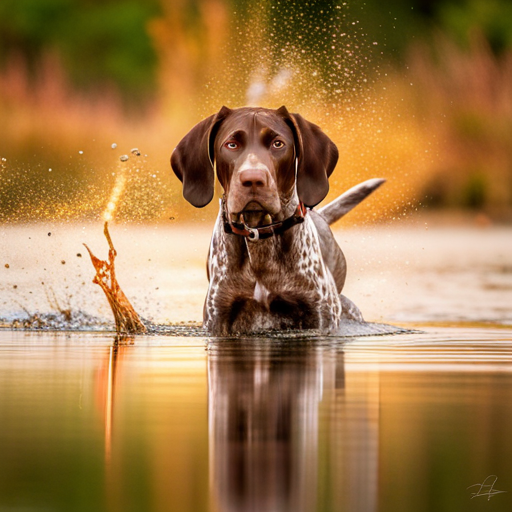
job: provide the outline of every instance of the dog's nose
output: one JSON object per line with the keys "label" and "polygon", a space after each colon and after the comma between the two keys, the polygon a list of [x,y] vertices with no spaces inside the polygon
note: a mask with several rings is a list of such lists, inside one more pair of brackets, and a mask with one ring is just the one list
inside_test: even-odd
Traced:
{"label": "dog's nose", "polygon": [[242,186],[249,188],[259,188],[268,186],[268,173],[261,169],[247,169],[239,172],[239,178]]}

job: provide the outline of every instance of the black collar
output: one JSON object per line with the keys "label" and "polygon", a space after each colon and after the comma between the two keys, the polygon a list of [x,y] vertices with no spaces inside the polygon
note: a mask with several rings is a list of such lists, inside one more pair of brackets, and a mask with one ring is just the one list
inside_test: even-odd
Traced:
{"label": "black collar", "polygon": [[261,239],[266,239],[284,232],[294,226],[303,222],[306,214],[307,210],[304,204],[300,202],[292,216],[282,221],[277,222],[264,226],[252,228],[243,223],[234,223],[229,221],[226,210],[225,197],[222,200],[222,214],[224,227],[224,231],[229,234],[233,234],[245,237],[251,241],[255,242]]}

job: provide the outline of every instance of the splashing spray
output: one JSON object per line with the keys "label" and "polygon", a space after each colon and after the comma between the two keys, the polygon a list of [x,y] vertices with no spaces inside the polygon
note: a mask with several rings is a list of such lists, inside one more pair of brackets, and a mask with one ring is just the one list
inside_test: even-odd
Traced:
{"label": "splashing spray", "polygon": [[102,215],[102,219],[104,222],[108,222],[112,220],[118,204],[121,197],[124,191],[125,191],[127,178],[126,175],[126,168],[121,164],[118,165],[116,176],[116,180],[113,189],[106,207]]}
{"label": "splashing spray", "polygon": [[94,255],[88,246],[84,244],[89,253],[91,260],[96,272],[93,282],[99,285],[105,294],[113,313],[116,326],[116,330],[119,335],[128,334],[139,334],[147,332],[147,327],[135,310],[120,287],[116,277],[115,266],[115,260],[117,252],[114,246],[108,230],[108,222],[104,223],[104,234],[109,246],[108,260],[101,260]]}

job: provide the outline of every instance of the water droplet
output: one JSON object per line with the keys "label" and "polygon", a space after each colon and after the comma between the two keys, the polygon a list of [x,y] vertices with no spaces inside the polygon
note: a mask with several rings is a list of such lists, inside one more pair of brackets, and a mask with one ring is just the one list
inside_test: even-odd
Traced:
{"label": "water droplet", "polygon": [[127,155],[123,155],[121,156],[120,157],[120,161],[125,162],[129,159],[129,156]]}
{"label": "water droplet", "polygon": [[111,146],[112,149],[116,149],[117,148],[117,144],[116,143],[112,143]]}

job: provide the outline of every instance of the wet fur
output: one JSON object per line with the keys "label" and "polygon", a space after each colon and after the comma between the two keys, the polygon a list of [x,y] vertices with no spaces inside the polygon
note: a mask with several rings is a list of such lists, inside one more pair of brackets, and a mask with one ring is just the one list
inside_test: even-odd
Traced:
{"label": "wet fur", "polygon": [[[335,281],[321,254],[321,246],[317,230],[310,214],[303,223],[292,228],[280,236],[252,243],[241,237],[226,234],[223,229],[221,216],[217,219],[210,248],[209,266],[210,283],[204,309],[204,326],[213,333],[225,334],[250,332],[269,329],[319,329],[326,332],[338,326],[342,313],[341,303]],[[339,268],[339,282],[345,281],[345,269]],[[255,300],[256,286],[264,292]]]}
{"label": "wet fur", "polygon": [[[384,180],[374,180],[355,187],[319,212],[309,210],[302,224],[295,225],[280,235],[253,243],[242,236],[225,233],[221,208],[213,232],[207,264],[209,285],[204,307],[204,327],[214,335],[225,335],[263,331],[270,329],[315,329],[327,333],[338,330],[343,318],[362,321],[362,315],[356,306],[341,294],[346,276],[346,261],[328,225],[346,213],[380,185]],[[180,142],[171,159],[174,172],[183,181],[185,198],[197,206],[204,206],[212,197],[213,161],[216,161],[218,177],[226,193],[226,203],[244,205],[255,199],[263,205],[272,194],[279,197],[280,205],[277,219],[291,217],[300,199],[311,208],[324,198],[328,189],[328,178],[337,161],[337,148],[320,129],[297,114],[289,114],[284,107],[276,111],[268,109],[244,109],[230,110],[223,107],[220,112],[199,124]],[[274,132],[281,130],[283,139],[295,146],[294,153],[265,150],[259,138],[259,130],[264,131],[267,122]],[[248,151],[258,155],[258,165],[264,170],[259,188],[249,187],[238,178],[237,169],[245,169]],[[226,151],[222,145],[232,131],[245,133],[247,140],[240,156]]]}

